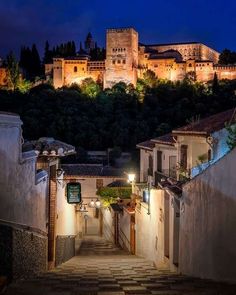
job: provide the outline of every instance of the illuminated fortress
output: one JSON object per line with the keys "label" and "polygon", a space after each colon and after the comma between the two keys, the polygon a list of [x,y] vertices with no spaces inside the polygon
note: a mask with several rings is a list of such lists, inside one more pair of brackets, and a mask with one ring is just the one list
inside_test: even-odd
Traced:
{"label": "illuminated fortress", "polygon": [[166,44],[153,44],[149,45],[140,43],[138,33],[132,28],[118,28],[116,29],[108,29],[106,33],[106,59],[103,61],[90,61],[89,55],[81,55],[71,58],[53,58],[53,65],[45,65],[46,74],[53,70],[53,85],[57,88],[75,83],[79,84],[86,78],[90,78],[102,82],[105,88],[109,88],[119,82],[136,85],[138,78],[142,78],[144,73],[148,70],[152,70],[158,78],[174,81],[183,79],[189,74],[195,76],[197,81],[206,82],[213,79],[215,72],[219,79],[236,79],[236,66],[232,65],[218,65],[219,53],[213,49],[201,43],[195,42],[190,42]]}

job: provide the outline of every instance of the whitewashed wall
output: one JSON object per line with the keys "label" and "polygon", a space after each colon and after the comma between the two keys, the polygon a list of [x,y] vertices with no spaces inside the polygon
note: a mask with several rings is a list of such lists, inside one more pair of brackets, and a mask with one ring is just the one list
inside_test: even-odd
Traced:
{"label": "whitewashed wall", "polygon": [[30,226],[45,232],[47,231],[46,225],[47,221],[46,209],[47,205],[46,193],[47,189],[47,173],[41,173],[41,179],[36,174],[36,154],[33,152],[22,153],[21,147],[22,145],[22,136],[21,127],[22,123],[19,116],[0,114],[0,199],[1,203],[0,210],[0,219],[3,221],[16,223],[18,224]]}
{"label": "whitewashed wall", "polygon": [[235,266],[236,258],[236,233],[235,229],[236,219],[236,191],[235,186],[236,164],[236,148],[234,150],[222,158],[184,186],[183,191],[183,198],[181,204],[180,231],[180,271],[188,275],[217,280],[221,280],[236,281],[236,270]]}
{"label": "whitewashed wall", "polygon": [[120,229],[119,236],[119,240],[120,246],[124,249],[128,250],[128,251],[132,250],[130,248],[130,226],[131,215],[124,209],[123,208],[123,213],[119,214],[119,231]]}
{"label": "whitewashed wall", "polygon": [[78,235],[77,216],[76,209],[76,205],[72,204],[68,204],[66,194],[66,186],[63,186],[63,177],[61,177],[61,179],[58,184],[57,187],[57,202],[56,223],[56,235],[66,236],[73,235]]}

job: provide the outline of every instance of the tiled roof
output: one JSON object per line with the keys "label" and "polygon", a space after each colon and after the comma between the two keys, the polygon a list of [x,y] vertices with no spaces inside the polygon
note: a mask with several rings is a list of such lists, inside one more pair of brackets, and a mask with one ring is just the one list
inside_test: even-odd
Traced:
{"label": "tiled roof", "polygon": [[136,145],[137,148],[147,149],[150,150],[154,150],[152,149],[156,146],[155,145],[151,140],[147,140],[149,141],[142,142]]}
{"label": "tiled roof", "polygon": [[172,134],[171,133],[167,133],[169,134],[166,134],[162,136],[152,139],[151,140],[152,142],[161,144],[170,145],[174,145],[175,141]]}
{"label": "tiled roof", "polygon": [[117,180],[107,185],[107,187],[131,187],[131,184],[126,181],[128,180]]}
{"label": "tiled roof", "polygon": [[200,120],[177,129],[173,130],[172,133],[177,135],[178,134],[187,134],[192,135],[190,134],[201,135],[207,135],[220,130],[224,128],[225,127],[225,123],[231,123],[236,122],[236,109],[231,109],[226,111],[225,111],[211,116]]}
{"label": "tiled roof", "polygon": [[112,177],[125,178],[124,171],[121,169],[99,165],[97,164],[65,164],[61,166],[67,176],[84,176],[97,177],[95,176],[102,177]]}
{"label": "tiled roof", "polygon": [[171,50],[167,50],[162,52],[154,53],[149,56],[149,59],[153,60],[158,59],[175,59],[179,61],[182,61],[182,56],[177,50],[169,49]]}
{"label": "tiled roof", "polygon": [[24,143],[23,148],[23,152],[34,150],[37,154],[39,156],[44,156],[48,157],[50,156],[57,157],[61,157],[66,156],[71,154],[75,154],[75,147],[73,146],[60,141],[53,138],[44,137],[37,140],[29,141]]}
{"label": "tiled roof", "polygon": [[141,45],[149,47],[160,46],[165,46],[178,45],[197,44],[202,44],[199,42],[177,42],[173,43],[169,43],[153,44],[143,44]]}
{"label": "tiled roof", "polygon": [[19,117],[19,115],[15,113],[8,112],[0,111],[0,115],[6,115]]}

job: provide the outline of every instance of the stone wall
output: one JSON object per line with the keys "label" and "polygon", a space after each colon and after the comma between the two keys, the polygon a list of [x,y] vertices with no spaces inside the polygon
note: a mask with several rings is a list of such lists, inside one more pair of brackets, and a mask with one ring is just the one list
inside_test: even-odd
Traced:
{"label": "stone wall", "polygon": [[75,236],[57,236],[56,241],[56,251],[55,264],[56,266],[61,264],[61,263],[65,262],[74,256],[75,256]]}
{"label": "stone wall", "polygon": [[33,276],[39,273],[47,270],[47,236],[39,233],[21,228],[14,227],[9,225],[5,225],[1,224],[0,227],[0,276],[2,275],[6,276],[11,279],[16,279]]}
{"label": "stone wall", "polygon": [[138,56],[138,33],[132,28],[125,28],[123,29],[111,29],[107,30],[106,39],[106,69],[104,79],[104,88],[111,87],[115,84],[122,81],[127,84],[131,83],[136,87],[137,78]]}

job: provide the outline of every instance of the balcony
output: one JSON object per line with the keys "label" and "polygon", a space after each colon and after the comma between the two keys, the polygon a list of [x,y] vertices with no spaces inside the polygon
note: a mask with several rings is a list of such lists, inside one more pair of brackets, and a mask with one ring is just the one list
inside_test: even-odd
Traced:
{"label": "balcony", "polygon": [[159,185],[157,184],[160,183],[163,179],[166,180],[168,178],[177,179],[177,176],[176,169],[164,169],[161,171],[155,171],[155,186]]}

